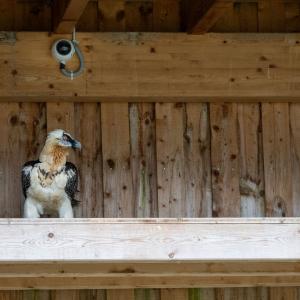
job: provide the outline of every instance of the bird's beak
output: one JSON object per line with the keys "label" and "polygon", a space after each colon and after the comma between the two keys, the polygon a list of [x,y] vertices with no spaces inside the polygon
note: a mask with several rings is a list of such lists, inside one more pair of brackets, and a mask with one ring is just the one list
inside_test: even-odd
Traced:
{"label": "bird's beak", "polygon": [[73,149],[77,149],[81,150],[81,143],[78,141],[74,139],[73,139],[72,143],[72,147]]}

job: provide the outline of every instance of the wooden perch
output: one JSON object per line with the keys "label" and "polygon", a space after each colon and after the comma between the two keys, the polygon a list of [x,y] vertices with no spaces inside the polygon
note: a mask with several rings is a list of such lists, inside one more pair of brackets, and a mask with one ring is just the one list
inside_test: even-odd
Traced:
{"label": "wooden perch", "polygon": [[109,288],[196,287],[259,286],[298,286],[300,282],[300,218],[272,219],[229,219],[75,219],[71,220],[51,219],[28,220],[24,219],[0,219],[0,289],[66,289]]}

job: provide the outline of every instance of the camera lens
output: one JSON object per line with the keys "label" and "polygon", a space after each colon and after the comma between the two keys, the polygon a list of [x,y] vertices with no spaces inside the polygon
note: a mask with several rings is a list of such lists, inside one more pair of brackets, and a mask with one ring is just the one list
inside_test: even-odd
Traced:
{"label": "camera lens", "polygon": [[61,55],[68,55],[71,51],[71,46],[70,42],[64,40],[57,42],[56,48],[57,52]]}

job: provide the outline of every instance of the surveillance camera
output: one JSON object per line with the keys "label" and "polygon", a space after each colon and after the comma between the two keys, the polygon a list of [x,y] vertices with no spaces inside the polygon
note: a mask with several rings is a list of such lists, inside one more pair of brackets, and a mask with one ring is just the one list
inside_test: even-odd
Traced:
{"label": "surveillance camera", "polygon": [[73,45],[72,41],[64,39],[62,39],[55,42],[52,47],[52,54],[53,56],[58,62],[63,63],[65,64],[67,61],[71,59],[75,51],[74,45]]}

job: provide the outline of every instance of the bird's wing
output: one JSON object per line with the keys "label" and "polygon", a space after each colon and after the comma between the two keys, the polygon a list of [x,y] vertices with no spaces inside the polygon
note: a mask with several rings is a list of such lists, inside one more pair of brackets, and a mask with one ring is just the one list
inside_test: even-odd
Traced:
{"label": "bird's wing", "polygon": [[32,170],[35,165],[35,164],[39,163],[39,160],[35,160],[33,161],[29,161],[27,162],[23,165],[21,174],[22,184],[23,193],[24,197],[26,197],[27,191],[30,186],[30,175]]}
{"label": "bird's wing", "polygon": [[67,162],[65,167],[65,171],[68,179],[65,187],[65,191],[72,203],[72,205],[76,205],[78,201],[74,198],[77,191],[78,181],[78,172],[76,167],[73,163],[69,162]]}

